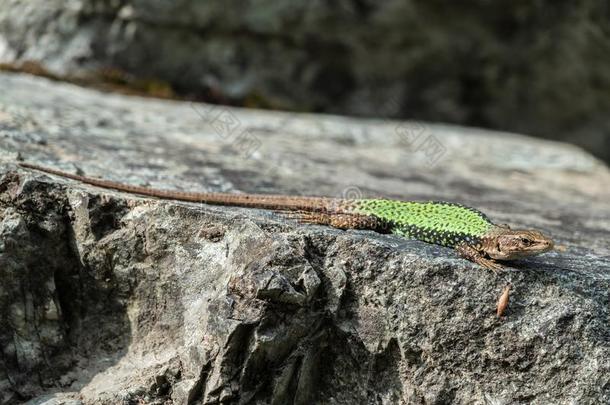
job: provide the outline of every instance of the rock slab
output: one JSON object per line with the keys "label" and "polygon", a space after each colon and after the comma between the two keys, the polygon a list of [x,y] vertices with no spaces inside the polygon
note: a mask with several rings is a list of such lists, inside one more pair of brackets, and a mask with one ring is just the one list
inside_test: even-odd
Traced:
{"label": "rock slab", "polygon": [[[610,261],[609,169],[576,147],[516,135],[434,124],[264,112],[111,95],[25,76],[0,74],[0,346],[0,404],[114,404],[118,403],[393,404],[496,403],[593,404],[610,402],[610,321],[609,317]],[[16,167],[19,159],[129,183],[184,190],[279,193],[337,196],[451,200],[480,208],[498,222],[537,228],[551,234],[564,249],[514,263],[498,276],[456,256],[452,250],[387,235],[296,224],[268,211],[156,200],[98,188]],[[515,285],[509,306],[503,319],[495,317],[495,302],[507,280]]]}

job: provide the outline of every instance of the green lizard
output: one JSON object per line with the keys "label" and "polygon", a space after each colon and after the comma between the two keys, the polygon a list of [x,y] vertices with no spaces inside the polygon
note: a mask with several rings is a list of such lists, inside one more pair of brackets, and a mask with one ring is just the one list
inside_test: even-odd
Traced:
{"label": "green lizard", "polygon": [[385,199],[357,199],[353,200],[332,198],[253,194],[217,193],[203,193],[153,189],[73,174],[28,163],[18,163],[23,167],[61,176],[104,188],[160,198],[220,205],[267,209],[288,213],[301,222],[327,225],[343,229],[368,229],[379,232],[396,234],[405,237],[454,248],[460,256],[492,270],[497,270],[502,267],[496,260],[511,260],[547,252],[553,248],[553,240],[536,230],[514,230],[505,225],[494,224],[486,215],[475,209],[458,204],[440,201],[423,202],[401,201]]}

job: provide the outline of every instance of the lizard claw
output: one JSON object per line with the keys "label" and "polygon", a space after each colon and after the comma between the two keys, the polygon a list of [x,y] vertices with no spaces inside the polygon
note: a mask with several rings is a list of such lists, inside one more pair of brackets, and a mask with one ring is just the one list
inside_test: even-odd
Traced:
{"label": "lizard claw", "polygon": [[503,266],[493,260],[488,259],[484,258],[479,258],[481,259],[475,260],[475,262],[484,267],[488,269],[493,271],[498,276],[498,272],[503,269]]}

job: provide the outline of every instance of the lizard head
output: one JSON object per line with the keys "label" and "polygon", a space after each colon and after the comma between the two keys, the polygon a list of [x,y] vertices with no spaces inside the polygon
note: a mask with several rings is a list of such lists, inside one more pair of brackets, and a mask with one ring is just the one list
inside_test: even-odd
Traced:
{"label": "lizard head", "polygon": [[483,249],[491,258],[499,260],[512,260],[524,257],[536,255],[550,251],[554,246],[553,240],[549,237],[536,230],[512,230],[506,226],[498,226],[496,230],[493,232],[493,236],[489,238]]}

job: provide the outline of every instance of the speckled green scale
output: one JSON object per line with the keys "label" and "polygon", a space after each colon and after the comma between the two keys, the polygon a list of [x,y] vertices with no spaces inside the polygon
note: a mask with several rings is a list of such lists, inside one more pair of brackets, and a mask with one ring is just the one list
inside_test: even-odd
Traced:
{"label": "speckled green scale", "polygon": [[486,215],[474,209],[459,204],[439,201],[423,202],[413,202],[379,199],[355,200],[353,207],[357,213],[374,216],[388,224],[392,233],[415,239],[446,246],[453,247],[461,243],[476,244],[494,225]]}

